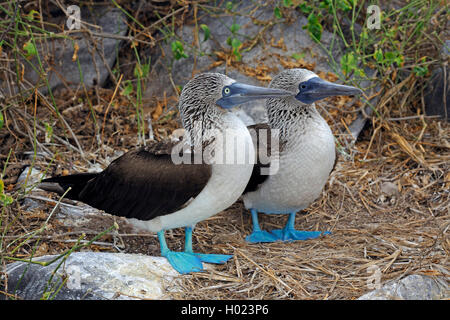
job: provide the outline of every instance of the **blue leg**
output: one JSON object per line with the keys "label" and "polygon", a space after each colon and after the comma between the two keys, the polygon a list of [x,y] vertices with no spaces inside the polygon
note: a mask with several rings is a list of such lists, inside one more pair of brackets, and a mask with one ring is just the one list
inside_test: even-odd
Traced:
{"label": "blue leg", "polygon": [[198,258],[200,261],[209,263],[220,264],[226,263],[232,256],[233,255],[211,254],[206,254],[194,253],[192,247],[192,227],[186,227],[185,230],[185,253],[190,254]]}
{"label": "blue leg", "polygon": [[295,211],[289,214],[288,221],[283,229],[272,230],[271,232],[278,238],[278,240],[284,241],[288,241],[305,240],[318,238],[321,234],[325,235],[331,233],[328,231],[324,232],[318,231],[304,231],[296,230],[294,226],[295,222]]}
{"label": "blue leg", "polygon": [[253,231],[250,235],[246,237],[246,241],[251,243],[268,242],[274,242],[278,240],[279,239],[272,234],[268,232],[264,231],[261,230],[259,224],[257,211],[255,209],[251,209],[252,220],[253,226]]}
{"label": "blue leg", "polygon": [[162,256],[167,258],[172,267],[181,274],[186,274],[192,272],[198,272],[203,270],[203,266],[201,260],[195,256],[191,254],[184,252],[174,252],[168,249],[166,242],[164,234],[164,230],[161,230],[158,234],[160,244],[161,254]]}

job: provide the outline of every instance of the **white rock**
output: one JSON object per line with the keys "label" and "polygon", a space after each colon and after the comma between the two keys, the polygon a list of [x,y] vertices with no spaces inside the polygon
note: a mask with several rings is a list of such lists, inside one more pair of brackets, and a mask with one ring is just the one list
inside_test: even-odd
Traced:
{"label": "white rock", "polygon": [[420,275],[410,275],[398,281],[390,281],[383,285],[380,289],[372,291],[360,297],[358,300],[434,300],[448,298],[450,294],[447,282],[443,279]]}
{"label": "white rock", "polygon": [[[70,300],[85,299],[91,300],[100,299],[112,299],[116,300],[131,299],[171,299],[167,292],[179,291],[178,278],[179,274],[174,270],[165,258],[134,254],[87,252],[77,252],[71,254],[58,270],[52,280],[54,288],[59,288],[63,278],[68,278],[56,295],[54,299]],[[43,295],[48,281],[60,260],[45,267],[40,265],[21,262],[13,263],[7,266],[8,282],[8,293],[15,293],[23,299],[40,299]],[[57,256],[45,256],[34,259],[38,261],[48,261]],[[22,279],[22,275],[27,265],[28,267]]]}

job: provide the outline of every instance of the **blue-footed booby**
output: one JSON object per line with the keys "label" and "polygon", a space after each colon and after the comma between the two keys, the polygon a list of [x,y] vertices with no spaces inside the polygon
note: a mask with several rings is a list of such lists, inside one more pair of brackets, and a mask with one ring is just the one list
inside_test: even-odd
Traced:
{"label": "blue-footed booby", "polygon": [[[220,254],[202,254],[193,252],[192,243],[192,232],[195,224],[224,210],[239,198],[246,187],[252,173],[255,158],[252,139],[244,123],[236,116],[227,110],[234,106],[251,100],[292,95],[289,91],[279,89],[258,87],[239,83],[224,75],[217,73],[206,73],[197,75],[186,84],[181,93],[178,106],[183,126],[186,132],[182,140],[183,148],[172,142],[157,142],[126,153],[112,162],[106,169],[99,173],[76,174],[50,178],[42,181],[40,188],[63,194],[71,187],[65,197],[78,200],[111,214],[128,218],[133,225],[158,234],[161,252],[178,272],[183,274],[203,270],[202,262],[217,263],[224,263],[232,256]],[[185,227],[185,252],[175,252],[170,250],[165,242],[164,230]],[[229,155],[244,152],[247,156],[247,161],[230,161]],[[210,150],[208,158],[200,153]],[[221,159],[219,155],[224,155],[226,160]],[[180,159],[188,160],[180,163]]]}
{"label": "blue-footed booby", "polygon": [[[271,141],[278,141],[278,150],[272,152],[264,150],[263,154],[270,155],[269,162],[277,161],[276,170],[271,174],[261,172],[272,163],[263,163],[258,159],[254,167],[252,176],[243,194],[244,206],[251,211],[253,226],[253,232],[245,239],[250,242],[264,242],[304,240],[318,237],[323,232],[317,231],[303,231],[295,230],[294,226],[296,212],[303,210],[309,206],[320,194],[335,164],[336,157],[334,137],[330,128],[326,122],[315,108],[314,102],[327,97],[341,95],[356,95],[362,93],[359,88],[331,83],[321,79],[314,72],[304,69],[290,69],[279,73],[271,82],[269,87],[287,90],[293,92],[292,96],[266,99],[266,106],[268,117],[268,124],[259,124],[247,127],[257,131],[255,143],[259,158],[260,148],[271,149]],[[258,218],[258,212],[269,214],[290,214],[284,229],[268,232],[260,229]],[[267,130],[269,139],[261,139],[261,130]]]}

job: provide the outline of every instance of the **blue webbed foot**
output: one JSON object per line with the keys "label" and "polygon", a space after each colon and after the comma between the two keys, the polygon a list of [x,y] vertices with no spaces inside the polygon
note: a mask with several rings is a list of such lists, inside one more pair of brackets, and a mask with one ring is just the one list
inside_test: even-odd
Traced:
{"label": "blue webbed foot", "polygon": [[271,233],[266,231],[258,230],[260,231],[254,231],[249,235],[245,238],[247,242],[253,243],[268,242],[274,242],[278,240],[278,237]]}
{"label": "blue webbed foot", "polygon": [[185,252],[186,254],[190,254],[194,256],[202,262],[218,264],[223,264],[227,262],[232,256],[233,255],[211,254],[207,254],[197,253],[193,252],[192,245],[192,232],[193,228],[191,227],[186,227],[185,230]]}
{"label": "blue webbed foot", "polygon": [[324,232],[320,231],[302,231],[294,229],[295,219],[295,211],[289,214],[288,221],[283,229],[272,230],[271,232],[278,238],[278,240],[289,242],[299,240],[305,240],[318,238],[321,235],[331,234],[329,231]]}
{"label": "blue webbed foot", "polygon": [[318,231],[302,231],[289,228],[287,229],[282,229],[272,230],[271,233],[272,233],[276,236],[277,240],[285,241],[288,242],[300,240],[305,240],[318,238],[321,235],[331,234],[327,230],[326,232]]}
{"label": "blue webbed foot", "polygon": [[259,224],[257,211],[255,209],[251,209],[252,222],[253,226],[253,231],[250,235],[245,238],[246,241],[251,243],[272,242],[274,242],[278,240],[278,238],[269,232],[261,230]]}
{"label": "blue webbed foot", "polygon": [[167,258],[172,267],[181,274],[185,274],[193,272],[199,272],[204,270],[201,260],[196,256],[190,253],[169,251],[168,252],[164,252],[163,256]]}
{"label": "blue webbed foot", "polygon": [[231,257],[232,259],[232,255],[216,254],[209,254],[193,253],[193,255],[194,255],[203,262],[217,264],[223,264],[227,262]]}

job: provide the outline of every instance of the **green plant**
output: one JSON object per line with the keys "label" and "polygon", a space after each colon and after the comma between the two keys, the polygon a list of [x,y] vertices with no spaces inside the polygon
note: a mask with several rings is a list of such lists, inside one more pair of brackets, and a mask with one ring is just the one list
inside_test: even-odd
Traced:
{"label": "green plant", "polygon": [[5,194],[4,191],[4,183],[2,179],[0,179],[0,202],[4,207],[8,206],[13,203],[13,198],[10,196]]}
{"label": "green plant", "polygon": [[322,16],[320,13],[316,14],[312,11],[308,16],[307,21],[308,19],[308,23],[302,28],[307,29],[307,30],[312,39],[316,42],[320,42],[322,33],[323,32],[323,28],[320,22],[320,20]]}
{"label": "green plant", "polygon": [[203,31],[204,35],[203,41],[207,41],[210,37],[210,31],[209,27],[205,24],[201,24],[200,27]]}
{"label": "green plant", "polygon": [[182,58],[186,58],[189,56],[185,53],[184,48],[184,47],[181,41],[177,40],[175,40],[171,42],[171,48],[173,55],[176,60],[180,60]]}
{"label": "green plant", "polygon": [[238,24],[234,23],[230,26],[229,30],[233,34],[227,38],[227,44],[231,47],[232,51],[232,55],[235,57],[236,61],[241,61],[242,57],[240,50],[242,45],[242,43],[238,37],[238,30],[239,32],[241,26]]}
{"label": "green plant", "polygon": [[126,80],[123,85],[125,85],[124,86],[121,92],[120,91],[120,95],[125,96],[129,98],[130,98],[131,93],[134,91],[133,85],[131,81],[132,80]]}

